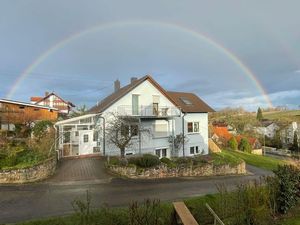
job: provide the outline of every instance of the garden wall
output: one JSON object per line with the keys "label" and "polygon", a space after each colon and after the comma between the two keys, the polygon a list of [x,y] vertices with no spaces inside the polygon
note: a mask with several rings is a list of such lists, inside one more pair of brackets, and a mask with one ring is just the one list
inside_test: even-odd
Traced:
{"label": "garden wall", "polygon": [[108,168],[114,173],[130,178],[137,179],[141,178],[142,179],[167,178],[174,177],[202,176],[207,176],[230,175],[246,174],[245,162],[243,162],[235,166],[225,165],[220,165],[206,164],[199,166],[178,166],[174,168],[170,168],[165,165],[161,164],[161,165],[153,168],[149,168],[143,169],[135,167],[137,166],[126,167],[115,165],[108,165]]}
{"label": "garden wall", "polygon": [[54,157],[44,161],[39,164],[29,168],[20,169],[8,170],[0,170],[0,184],[15,183],[25,183],[32,182],[44,179],[51,175],[55,172],[56,166],[57,161],[55,157]]}

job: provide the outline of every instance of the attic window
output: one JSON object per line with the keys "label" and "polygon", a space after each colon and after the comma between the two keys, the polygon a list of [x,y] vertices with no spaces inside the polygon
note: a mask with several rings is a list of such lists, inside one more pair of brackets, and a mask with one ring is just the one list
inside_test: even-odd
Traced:
{"label": "attic window", "polygon": [[193,103],[188,99],[184,97],[180,97],[180,100],[186,105],[193,105]]}

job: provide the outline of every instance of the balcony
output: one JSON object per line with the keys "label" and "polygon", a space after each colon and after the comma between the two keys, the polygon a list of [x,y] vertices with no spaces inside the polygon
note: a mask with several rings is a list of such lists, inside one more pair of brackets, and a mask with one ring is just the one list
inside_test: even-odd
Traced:
{"label": "balcony", "polygon": [[142,117],[173,117],[180,116],[180,111],[177,107],[171,106],[159,106],[155,105],[147,106],[141,106],[137,107],[134,109],[132,105],[122,105],[117,107],[117,113],[121,115],[137,116]]}

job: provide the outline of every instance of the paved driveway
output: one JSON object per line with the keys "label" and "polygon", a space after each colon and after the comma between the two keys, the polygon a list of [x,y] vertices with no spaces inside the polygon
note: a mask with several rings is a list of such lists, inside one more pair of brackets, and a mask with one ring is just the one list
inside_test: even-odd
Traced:
{"label": "paved driveway", "polygon": [[[251,166],[247,166],[248,171],[252,173],[245,176],[228,176],[193,178],[177,178],[150,180],[133,180],[117,178],[113,178],[110,182],[96,182],[83,180],[69,183],[68,185],[61,185],[61,182],[47,182],[28,185],[8,186],[0,186],[0,223],[9,223],[40,218],[67,214],[73,212],[71,202],[78,197],[84,199],[87,190],[89,190],[92,196],[92,207],[99,207],[106,203],[112,206],[121,206],[128,205],[132,200],[140,201],[146,198],[159,199],[163,201],[172,201],[217,192],[216,184],[226,184],[229,190],[234,189],[236,184],[250,180],[257,179],[261,176],[271,174],[271,172],[265,171]],[[63,179],[76,179],[79,177],[85,178],[85,176],[74,175],[70,177],[66,176]],[[57,181],[62,175],[58,173],[53,179]],[[67,162],[66,165],[62,165],[60,169],[68,166]],[[78,161],[70,161],[71,164]],[[89,176],[94,177],[94,175]]]}
{"label": "paved driveway", "polygon": [[83,183],[88,181],[91,182],[101,182],[110,181],[111,176],[107,173],[104,166],[105,160],[100,157],[87,157],[85,158],[75,158],[63,159],[59,162],[57,171],[54,176],[46,181],[46,183],[53,184],[69,184],[81,182]]}

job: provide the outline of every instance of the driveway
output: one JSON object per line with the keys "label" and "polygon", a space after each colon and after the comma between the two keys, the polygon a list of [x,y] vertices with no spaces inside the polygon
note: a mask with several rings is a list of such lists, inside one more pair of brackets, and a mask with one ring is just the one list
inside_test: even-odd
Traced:
{"label": "driveway", "polygon": [[[83,180],[77,180],[81,175],[64,176],[59,173],[47,182],[28,185],[10,186],[4,186],[0,187],[0,223],[16,222],[27,220],[68,214],[73,212],[71,202],[75,199],[80,198],[84,199],[87,189],[92,194],[92,207],[99,207],[106,203],[112,206],[125,206],[134,201],[141,201],[146,198],[159,199],[163,201],[171,201],[218,192],[215,184],[225,184],[229,190],[234,189],[236,184],[258,178],[264,175],[270,175],[273,173],[251,166],[246,166],[250,174],[245,176],[230,176],[186,178],[177,178],[150,180],[133,180],[117,178],[113,178],[110,182],[98,182]],[[65,179],[71,180],[69,184],[62,186],[60,181]],[[98,177],[99,176],[89,174],[96,180],[102,180],[107,178]],[[68,166],[67,162],[66,165],[61,165],[60,169]],[[104,177],[110,176],[104,173]],[[73,178],[78,181],[72,181]]]}
{"label": "driveway", "polygon": [[100,182],[109,182],[112,176],[107,173],[104,166],[105,162],[104,158],[98,157],[87,157],[83,158],[69,158],[63,159],[59,162],[58,167],[54,176],[47,180],[46,183],[53,184],[67,185],[77,183],[84,183],[86,182],[91,183],[91,182],[95,183]]}

